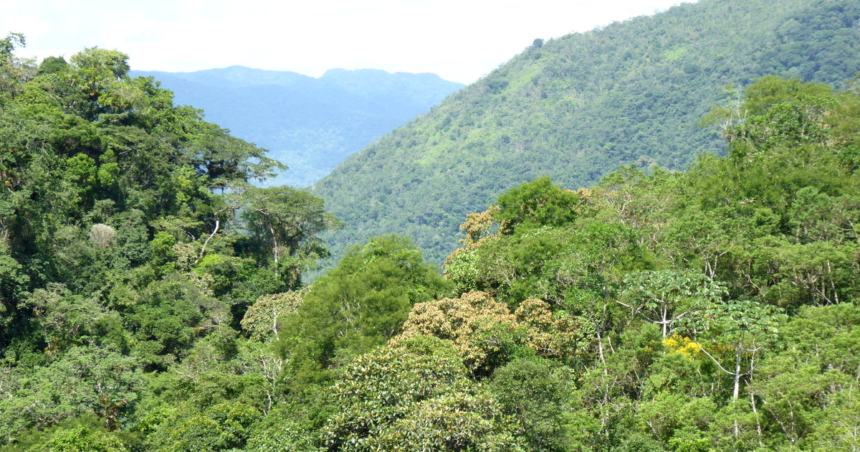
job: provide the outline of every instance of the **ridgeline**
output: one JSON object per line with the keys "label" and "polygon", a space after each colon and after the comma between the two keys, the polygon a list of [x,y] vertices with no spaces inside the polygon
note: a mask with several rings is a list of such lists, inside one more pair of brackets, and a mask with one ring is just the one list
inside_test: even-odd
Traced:
{"label": "ridgeline", "polygon": [[699,126],[713,104],[733,101],[724,88],[729,84],[741,89],[760,76],[772,74],[838,85],[860,72],[860,3],[848,0],[707,0],[681,5],[650,17],[643,17],[533,45],[489,75],[456,94],[426,114],[348,159],[311,189],[346,226],[329,238],[337,256],[345,247],[386,231],[411,235],[437,264],[456,246],[465,214],[487,207],[500,192],[545,174],[567,187],[589,186],[620,165],[632,164],[643,169],[655,164],[672,169],[684,169],[702,152],[721,154],[726,150],[717,129]]}
{"label": "ridgeline", "polygon": [[270,156],[290,167],[264,183],[268,186],[283,185],[306,187],[322,178],[350,155],[362,149],[386,133],[405,124],[464,86],[457,83],[446,81],[433,74],[390,73],[371,69],[357,70],[331,69],[318,79],[288,71],[270,71],[234,66],[226,68],[184,73],[132,71],[131,76],[153,76],[161,83],[161,87],[173,91],[177,105],[189,105],[205,110],[206,119],[230,130],[233,135],[270,150]]}

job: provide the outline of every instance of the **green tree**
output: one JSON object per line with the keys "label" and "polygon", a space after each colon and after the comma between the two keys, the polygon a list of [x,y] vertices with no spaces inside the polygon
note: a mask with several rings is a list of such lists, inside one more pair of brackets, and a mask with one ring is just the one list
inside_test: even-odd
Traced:
{"label": "green tree", "polygon": [[26,41],[24,35],[20,33],[9,33],[6,38],[0,40],[0,62],[4,62],[14,55],[14,50],[18,47],[26,47]]}
{"label": "green tree", "polygon": [[540,451],[561,451],[568,450],[565,423],[565,414],[568,410],[569,394],[573,389],[570,371],[549,360],[528,358],[513,361],[495,370],[489,385],[489,390],[503,407],[504,412],[512,416],[516,421],[523,437],[527,439],[531,450]]}
{"label": "green tree", "polygon": [[136,361],[132,358],[122,354],[114,347],[101,347],[86,345],[71,348],[58,359],[32,373],[24,369],[5,373],[0,378],[6,395],[0,403],[0,415],[3,419],[1,432],[4,438],[14,438],[32,427],[44,428],[65,419],[89,414],[98,416],[106,429],[115,430],[120,427],[120,418],[133,410],[145,384]]}
{"label": "green tree", "polygon": [[142,301],[135,304],[126,315],[127,328],[135,337],[133,353],[139,361],[155,369],[162,369],[182,358],[193,345],[198,336],[203,336],[214,326],[231,323],[231,314],[225,302],[217,299],[190,280],[177,275],[171,275],[163,281],[154,282],[142,291]]}
{"label": "green tree", "polygon": [[497,403],[485,394],[477,393],[475,385],[466,376],[466,371],[454,350],[443,341],[424,337],[417,337],[394,345],[390,345],[358,358],[349,365],[332,388],[335,396],[336,411],[322,429],[325,451],[412,450],[417,447],[448,451],[465,450],[518,450],[518,441],[506,429]]}
{"label": "green tree", "polygon": [[318,234],[327,230],[336,228],[340,225],[333,216],[325,212],[322,199],[313,196],[306,192],[286,187],[267,188],[252,188],[244,193],[245,217],[254,234],[268,248],[277,275],[283,267],[288,288],[295,289],[300,282],[300,273],[313,266],[317,260],[328,255]]}
{"label": "green tree", "polygon": [[857,351],[860,346],[860,335],[857,328],[860,323],[860,311],[853,303],[819,307],[806,306],[780,329],[779,341],[774,350],[756,369],[756,377],[747,390],[759,400],[759,410],[767,414],[766,419],[772,422],[776,431],[780,432],[792,447],[805,447],[817,449],[851,450],[849,445],[857,437],[853,428],[860,424],[860,416],[850,410],[858,404],[855,394],[858,389],[857,372],[860,362]]}
{"label": "green tree", "polygon": [[250,452],[280,452],[286,450],[297,452],[318,452],[319,450],[315,445],[315,432],[310,432],[301,428],[293,422],[288,421],[277,415],[271,414],[255,425],[244,450]]}
{"label": "green tree", "polygon": [[280,330],[280,318],[294,312],[302,302],[303,298],[307,292],[307,288],[302,290],[261,296],[246,312],[241,322],[242,329],[246,331],[252,339],[260,341],[272,338],[276,338]]}
{"label": "green tree", "polygon": [[[715,348],[716,356],[709,351],[707,346],[700,347],[701,351],[718,366],[720,370],[731,376],[733,380],[732,400],[737,401],[740,395],[741,379],[751,374],[754,369],[755,357],[757,353],[772,345],[776,339],[780,323],[785,320],[785,316],[773,307],[749,301],[730,300],[725,302],[711,304],[701,315],[689,319],[688,326],[696,329],[702,338],[709,338],[717,347]],[[732,363],[725,367],[719,357],[722,351],[721,345]]]}
{"label": "green tree", "polygon": [[382,430],[377,438],[371,438],[368,442],[371,450],[401,451],[428,450],[451,452],[469,450],[485,452],[519,452],[527,450],[521,438],[517,437],[512,426],[507,424],[499,404],[486,393],[466,391],[458,391],[418,402],[405,417],[394,422]]}
{"label": "green tree", "polygon": [[773,346],[778,336],[779,326],[785,321],[785,316],[772,306],[748,301],[731,300],[726,302],[713,304],[699,316],[690,318],[688,325],[699,332],[699,341],[710,339],[710,344],[705,343],[698,349],[717,366],[719,370],[732,378],[732,391],[731,402],[735,417],[732,432],[736,440],[740,438],[740,430],[737,412],[742,380],[751,381],[757,363],[756,359],[763,350]]}
{"label": "green tree", "polygon": [[26,304],[33,309],[33,319],[41,332],[46,345],[45,352],[50,355],[55,355],[71,345],[84,345],[85,343],[100,342],[105,331],[105,324],[113,321],[118,322],[117,313],[107,311],[95,300],[72,295],[65,286],[58,284],[52,284],[46,289],[36,289],[29,297]]}
{"label": "green tree", "polygon": [[[20,33],[9,33],[6,38],[0,39],[0,96],[7,95],[16,95],[20,93],[22,89],[22,84],[32,78],[35,74],[35,65],[33,61],[19,58],[16,57],[14,51],[18,48],[26,46],[26,40],[24,35]],[[0,97],[0,104],[2,104],[2,97]]]}
{"label": "green tree", "polygon": [[436,298],[444,294],[448,287],[433,266],[424,262],[420,250],[408,239],[397,236],[381,236],[360,247],[354,247],[335,267],[315,282],[296,311],[285,317],[279,344],[284,355],[292,360],[291,365],[300,381],[327,378],[328,370],[353,356],[373,350],[401,332],[402,326],[414,304]]}
{"label": "green tree", "polygon": [[128,452],[129,449],[124,445],[120,438],[106,433],[91,429],[85,426],[74,428],[57,430],[46,443],[29,448],[26,452]]}
{"label": "green tree", "polygon": [[542,226],[560,226],[573,222],[576,217],[576,208],[580,201],[579,195],[574,192],[567,190],[553,184],[548,176],[542,176],[532,181],[511,189],[499,196],[498,201],[499,210],[493,213],[502,233],[509,234],[515,231]]}
{"label": "green tree", "polygon": [[245,445],[251,433],[252,426],[260,417],[259,411],[252,407],[239,403],[218,404],[208,408],[201,413],[177,419],[173,419],[173,423],[166,423],[149,439],[158,449],[168,452],[223,451],[241,450]]}
{"label": "green tree", "polygon": [[692,315],[716,302],[726,293],[724,286],[699,273],[667,270],[663,271],[650,271],[631,273],[625,276],[623,283],[625,287],[620,300],[615,301],[648,321],[661,326],[663,338],[668,337],[674,330],[674,324],[680,319]]}

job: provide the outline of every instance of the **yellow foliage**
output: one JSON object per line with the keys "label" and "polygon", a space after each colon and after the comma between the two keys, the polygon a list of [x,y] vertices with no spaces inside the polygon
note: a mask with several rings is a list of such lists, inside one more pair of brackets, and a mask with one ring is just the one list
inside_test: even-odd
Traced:
{"label": "yellow foliage", "polygon": [[466,237],[461,240],[466,249],[472,249],[477,248],[482,240],[488,236],[487,234],[491,228],[494,222],[494,214],[500,209],[496,206],[492,206],[485,211],[480,213],[472,213],[467,215],[467,219],[459,228],[466,233]]}
{"label": "yellow foliage", "polygon": [[518,322],[505,305],[497,302],[487,292],[473,291],[464,294],[459,298],[446,298],[441,300],[416,304],[404,326],[402,334],[394,339],[394,343],[419,335],[431,336],[452,341],[456,350],[468,368],[475,370],[485,366],[491,354],[500,350],[492,350],[491,343],[501,347],[501,341],[487,341],[487,336],[492,336],[495,329],[500,326],[506,326],[513,330],[519,327]]}
{"label": "yellow foliage", "polygon": [[678,353],[691,360],[697,358],[701,353],[702,345],[688,337],[682,337],[676,333],[671,336],[667,337],[661,342],[669,349],[669,353]]}
{"label": "yellow foliage", "polygon": [[532,297],[520,304],[514,315],[521,324],[527,327],[527,341],[529,346],[537,351],[542,357],[559,359],[573,355],[576,350],[576,343],[581,326],[578,319],[574,317],[567,317],[555,318],[548,303]]}
{"label": "yellow foliage", "polygon": [[506,305],[495,301],[488,293],[479,291],[470,291],[457,298],[446,298],[441,300],[416,304],[411,312],[400,336],[393,339],[394,343],[420,335],[431,336],[451,341],[466,366],[473,371],[491,366],[496,355],[506,353],[505,348],[510,340],[530,347],[546,358],[563,358],[572,356],[576,351],[576,340],[581,327],[576,317],[555,318],[546,302],[536,299],[525,300],[513,315]]}
{"label": "yellow foliage", "polygon": [[[727,353],[735,353],[735,347],[716,344],[706,346],[701,343],[694,341],[690,338],[680,336],[676,333],[666,338],[662,341],[663,345],[669,350],[669,353],[678,353],[691,360],[698,358],[706,351],[712,355],[717,356]],[[751,354],[742,354],[743,357],[748,358],[752,356]]]}

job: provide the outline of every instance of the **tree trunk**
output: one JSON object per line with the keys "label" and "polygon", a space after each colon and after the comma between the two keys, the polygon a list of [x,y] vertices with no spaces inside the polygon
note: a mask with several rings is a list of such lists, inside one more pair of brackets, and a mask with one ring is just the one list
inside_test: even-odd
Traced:
{"label": "tree trunk", "polygon": [[[734,377],[734,386],[732,403],[735,409],[739,398],[739,389],[741,373],[741,362],[742,348],[739,342],[736,347],[736,359]],[[739,437],[739,428],[737,418],[737,413],[733,413],[735,417],[733,425],[734,435],[736,441]]]}

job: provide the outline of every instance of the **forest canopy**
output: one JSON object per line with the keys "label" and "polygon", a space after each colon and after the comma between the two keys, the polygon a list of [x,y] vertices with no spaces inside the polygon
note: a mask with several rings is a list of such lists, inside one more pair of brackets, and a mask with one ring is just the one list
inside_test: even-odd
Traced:
{"label": "forest canopy", "polygon": [[646,169],[654,165],[674,170],[687,170],[701,153],[724,155],[728,150],[717,129],[699,125],[715,103],[734,102],[754,80],[770,74],[840,87],[860,71],[860,4],[854,0],[701,0],[679,4],[664,12],[612,24],[586,32],[572,34],[529,47],[475,83],[453,95],[405,127],[399,128],[350,158],[312,188],[313,193],[324,198],[331,212],[345,223],[345,227],[330,235],[334,255],[379,233],[397,233],[411,236],[438,265],[457,246],[458,226],[467,214],[483,209],[502,192],[545,175],[572,190],[593,185],[624,164]]}
{"label": "forest canopy", "polygon": [[151,377],[194,359],[196,345],[206,343],[233,350],[244,313],[261,296],[301,288],[301,274],[328,254],[317,234],[340,224],[323,209],[322,200],[301,191],[285,188],[259,189],[247,184],[266,177],[282,165],[265,156],[265,150],[230,135],[228,131],[205,121],[201,110],[173,105],[171,92],[160,88],[154,78],[128,77],[128,56],[116,50],[89,48],[68,58],[50,57],[40,63],[17,57],[14,50],[26,43],[23,35],[12,33],[0,42],[0,322],[3,403],[0,409],[2,444],[24,444],[30,431],[44,447],[39,431],[58,425],[76,425],[60,432],[57,438],[75,431],[108,448],[123,444],[103,432],[120,430],[146,399]]}
{"label": "forest canopy", "polygon": [[856,450],[860,428],[860,174],[860,86],[841,88],[776,76],[758,77],[734,101],[715,105],[704,120],[723,136],[728,155],[703,154],[684,172],[657,167],[622,166],[591,187],[572,190],[542,176],[501,192],[487,209],[462,216],[461,244],[438,270],[411,239],[387,233],[348,249],[342,259],[309,286],[302,276],[328,254],[319,234],[340,226],[318,197],[291,188],[253,189],[247,181],[267,175],[276,165],[260,148],[233,137],[190,107],[176,107],[154,79],[128,77],[127,56],[115,50],[87,49],[69,59],[51,58],[38,64],[14,56],[24,37],[12,34],[0,43],[0,393],[0,449],[25,452],[143,451],[657,451]]}

